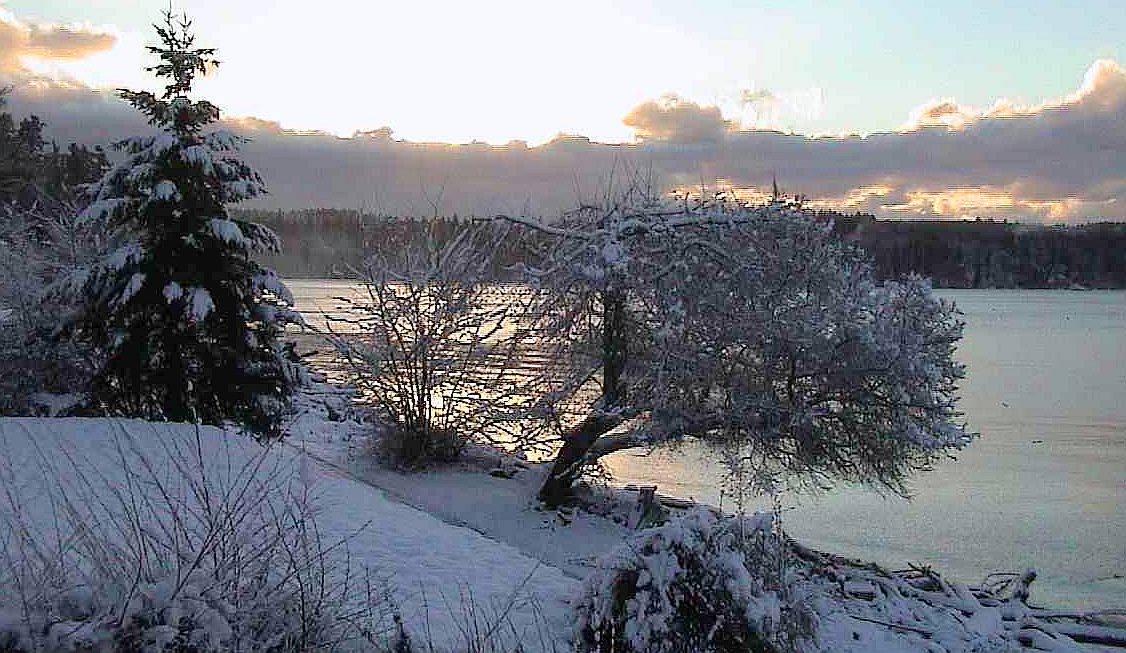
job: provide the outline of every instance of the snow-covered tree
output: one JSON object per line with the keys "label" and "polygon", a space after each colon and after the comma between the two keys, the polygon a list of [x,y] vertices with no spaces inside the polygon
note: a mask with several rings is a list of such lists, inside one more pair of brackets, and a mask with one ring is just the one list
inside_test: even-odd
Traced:
{"label": "snow-covered tree", "polygon": [[45,300],[45,292],[51,281],[94,259],[103,241],[94,225],[79,226],[76,216],[82,206],[80,188],[101,176],[108,165],[100,148],[92,150],[72,143],[65,151],[43,139],[44,123],[34,116],[17,119],[5,109],[7,89],[0,89],[0,414],[24,414],[49,408],[44,402],[60,406],[62,397],[49,398],[48,394],[63,395],[82,384],[84,351],[69,344],[61,346],[48,336],[57,324],[58,307]]}
{"label": "snow-covered tree", "polygon": [[149,71],[168,81],[162,95],[122,89],[120,95],[148,117],[160,134],[128,139],[117,144],[124,157],[90,188],[92,202],[82,215],[83,220],[105,220],[117,245],[110,254],[70,278],[62,290],[76,292],[81,302],[64,331],[96,345],[102,356],[89,392],[92,405],[110,413],[180,421],[215,423],[233,419],[261,433],[273,429],[289,398],[291,382],[278,337],[286,322],[297,320],[290,293],[276,275],[251,259],[254,252],[279,250],[277,235],[263,226],[230,218],[225,206],[266,192],[258,174],[236,156],[240,139],[226,132],[203,130],[218,119],[220,110],[208,102],[189,99],[194,78],[217,65],[214,49],[195,47],[190,20],[175,17],[168,11],[163,26],[156,26],[162,45],[147,48],[160,59]]}
{"label": "snow-covered tree", "polygon": [[552,289],[553,300],[543,311],[546,328],[572,344],[568,363],[575,387],[594,399],[589,411],[568,432],[539,497],[550,505],[565,502],[583,466],[611,452],[694,437],[720,447],[733,470],[761,490],[784,477],[824,486],[837,479],[877,484],[904,493],[906,475],[970,441],[963,427],[956,423],[956,385],[964,370],[952,357],[963,327],[954,308],[935,297],[926,281],[916,278],[877,285],[865,253],[834,236],[830,226],[782,199],[760,208],[718,198],[671,202],[652,196],[640,183],[621,195],[577,211],[553,224],[508,217],[540,233],[547,246],[530,273],[537,284]]}

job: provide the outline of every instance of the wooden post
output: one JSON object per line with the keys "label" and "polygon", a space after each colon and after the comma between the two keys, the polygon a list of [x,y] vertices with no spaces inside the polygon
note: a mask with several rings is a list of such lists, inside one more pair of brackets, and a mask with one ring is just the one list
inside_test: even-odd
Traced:
{"label": "wooden post", "polygon": [[636,515],[633,521],[633,528],[638,529],[645,526],[654,512],[656,500],[656,492],[657,486],[653,485],[647,485],[638,487],[638,501],[635,510]]}

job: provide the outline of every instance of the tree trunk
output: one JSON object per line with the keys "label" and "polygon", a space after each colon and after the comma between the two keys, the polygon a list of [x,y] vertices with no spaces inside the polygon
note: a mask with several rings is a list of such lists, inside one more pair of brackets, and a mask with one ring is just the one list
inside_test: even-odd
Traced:
{"label": "tree trunk", "polygon": [[550,472],[539,491],[538,498],[549,507],[556,507],[567,504],[572,498],[572,485],[581,471],[581,463],[589,450],[599,437],[616,426],[621,421],[611,415],[597,414],[589,417],[567,434],[562,447],[553,464]]}
{"label": "tree trunk", "polygon": [[602,355],[603,369],[603,386],[602,405],[607,409],[621,405],[625,399],[621,379],[626,363],[625,302],[621,293],[617,291],[606,291],[602,293],[603,313]]}
{"label": "tree trunk", "polygon": [[551,470],[538,494],[539,499],[550,507],[566,504],[572,497],[572,485],[581,471],[581,463],[598,438],[619,424],[621,419],[609,411],[621,405],[625,397],[621,378],[626,361],[625,324],[625,303],[623,295],[617,291],[609,290],[602,293],[603,314],[602,327],[602,351],[603,385],[600,403],[602,410],[586,419],[565,436],[563,445],[552,466]]}

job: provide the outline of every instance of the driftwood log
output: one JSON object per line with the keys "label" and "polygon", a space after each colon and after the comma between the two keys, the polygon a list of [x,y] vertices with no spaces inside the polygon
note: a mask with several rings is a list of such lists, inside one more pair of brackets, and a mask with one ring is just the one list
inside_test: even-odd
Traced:
{"label": "driftwood log", "polygon": [[[855,599],[877,601],[908,597],[938,608],[944,608],[969,620],[985,607],[999,610],[1004,628],[1015,632],[1017,641],[1028,650],[1058,651],[1085,650],[1075,644],[1093,644],[1105,647],[1126,649],[1126,628],[1115,624],[1110,620],[1126,615],[1126,610],[1104,610],[1089,612],[1071,612],[1038,608],[1029,604],[1030,588],[1037,575],[1033,568],[1017,573],[1004,572],[992,574],[976,587],[945,579],[929,567],[912,565],[908,569],[889,571],[875,565],[819,552],[789,540],[793,552],[806,567],[837,581],[843,594]],[[891,628],[911,630],[928,638],[927,630],[914,626],[879,621],[881,625]],[[870,617],[854,616],[857,620],[875,622]]]}

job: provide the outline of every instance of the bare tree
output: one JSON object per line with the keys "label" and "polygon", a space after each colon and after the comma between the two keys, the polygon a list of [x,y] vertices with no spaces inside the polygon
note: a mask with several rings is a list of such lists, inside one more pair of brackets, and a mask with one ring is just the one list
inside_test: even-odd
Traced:
{"label": "bare tree", "polygon": [[873,483],[903,494],[906,475],[970,441],[955,411],[956,384],[964,369],[951,358],[963,328],[953,307],[934,297],[927,282],[917,278],[877,285],[864,252],[832,235],[831,228],[783,199],[755,208],[721,197],[662,200],[636,182],[624,192],[584,207],[551,224],[524,218],[502,217],[538,233],[545,245],[528,274],[533,283],[551,290],[554,298],[541,313],[541,326],[569,344],[571,388],[596,387],[587,415],[569,428],[539,497],[551,506],[567,502],[581,467],[613,451],[694,437],[727,449],[727,459],[754,471],[749,477],[763,483],[783,473],[823,486],[836,478]]}
{"label": "bare tree", "polygon": [[548,391],[533,392],[542,376],[526,359],[540,355],[526,318],[536,303],[536,290],[508,283],[498,274],[495,258],[511,227],[489,223],[467,223],[449,234],[439,234],[433,223],[425,223],[414,240],[401,249],[372,252],[359,276],[364,287],[360,295],[339,297],[346,307],[343,315],[328,315],[329,338],[362,396],[377,407],[388,428],[379,442],[383,454],[390,460],[409,467],[455,458],[470,440],[483,440],[526,450],[545,440],[546,421],[541,419]]}

